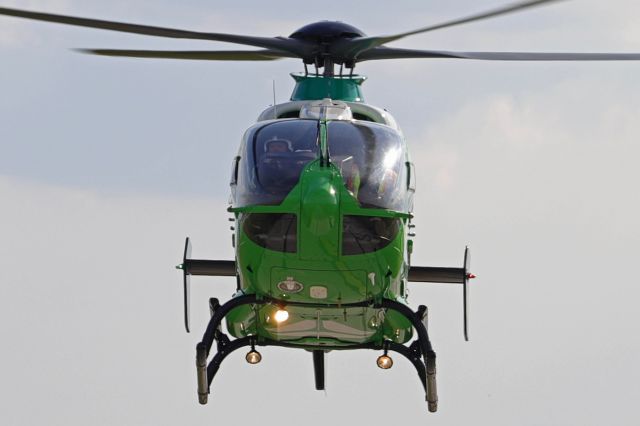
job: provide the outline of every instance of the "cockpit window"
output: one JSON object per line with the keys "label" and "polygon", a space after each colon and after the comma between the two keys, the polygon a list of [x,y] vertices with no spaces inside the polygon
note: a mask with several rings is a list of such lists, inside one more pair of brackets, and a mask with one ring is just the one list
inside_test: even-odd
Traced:
{"label": "cockpit window", "polygon": [[397,131],[386,126],[373,123],[361,122],[349,122],[335,121],[328,124],[328,142],[331,161],[340,170],[346,187],[358,200],[362,207],[373,208],[381,208],[399,211],[405,211],[407,183],[405,162],[406,158],[402,137]]}
{"label": "cockpit window", "polygon": [[273,122],[251,129],[246,133],[241,153],[242,160],[235,193],[236,201],[235,206],[240,207],[250,205],[279,205],[298,182],[303,168],[310,162],[318,158],[318,122],[314,120],[288,120]]}

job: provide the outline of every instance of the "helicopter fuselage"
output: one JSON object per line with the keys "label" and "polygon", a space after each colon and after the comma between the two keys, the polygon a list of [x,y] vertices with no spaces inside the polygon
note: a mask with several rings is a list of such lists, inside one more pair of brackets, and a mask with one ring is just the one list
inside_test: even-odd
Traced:
{"label": "helicopter fuselage", "polygon": [[[247,305],[236,308],[227,315],[227,330],[236,337],[256,336],[308,348],[390,341],[404,343],[412,338],[412,324],[403,315],[375,307],[373,302],[388,299],[405,303],[408,266],[406,258],[407,232],[412,206],[412,170],[404,139],[394,119],[385,111],[362,103],[362,102],[296,100],[269,108],[260,115],[258,122],[245,133],[238,154],[233,160],[231,208],[236,222],[234,241],[239,282],[238,295],[252,294],[268,298],[273,302],[261,306]],[[359,85],[363,79],[356,77],[341,82]],[[348,306],[371,301],[369,306]],[[284,310],[287,317],[283,320],[277,313]],[[319,80],[306,78],[316,84]],[[303,87],[298,92],[310,91]]]}

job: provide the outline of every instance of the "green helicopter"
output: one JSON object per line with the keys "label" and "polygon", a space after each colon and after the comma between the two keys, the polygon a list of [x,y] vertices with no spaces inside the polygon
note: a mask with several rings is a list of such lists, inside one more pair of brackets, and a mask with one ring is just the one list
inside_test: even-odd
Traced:
{"label": "green helicopter", "polygon": [[[192,260],[190,240],[186,240],[183,263],[179,267],[184,271],[185,325],[189,332],[189,275],[237,276],[237,292],[232,300],[222,305],[215,299],[210,299],[211,319],[202,341],[197,347],[198,389],[200,403],[207,403],[210,384],[225,357],[232,351],[250,345],[246,360],[253,365],[262,359],[255,346],[282,346],[312,351],[316,389],[324,390],[324,355],[331,350],[373,349],[384,352],[376,359],[379,368],[388,369],[394,364],[387,351],[399,352],[413,363],[424,386],[431,412],[437,409],[435,357],[426,329],[427,309],[421,305],[415,313],[406,305],[408,281],[456,283],[464,285],[465,335],[467,339],[467,284],[470,277],[468,248],[462,268],[408,267],[412,249],[411,215],[416,174],[406,149],[406,143],[393,117],[383,110],[363,103],[360,85],[365,78],[358,76],[293,75],[297,82],[291,102],[270,107],[261,114],[257,123],[246,131],[232,166],[230,211],[235,223],[233,241],[236,252],[236,261]],[[215,340],[218,351],[208,365],[207,359]],[[222,319],[234,340],[230,340],[220,329]],[[418,337],[413,344],[405,345],[414,336],[414,328]]]}
{"label": "green helicopter", "polygon": [[397,352],[413,363],[426,394],[429,412],[437,411],[436,356],[427,333],[427,307],[421,304],[414,312],[407,303],[408,281],[460,284],[463,290],[464,336],[468,341],[468,281],[476,276],[470,273],[468,247],[461,267],[420,267],[411,265],[413,196],[415,191],[415,169],[408,154],[406,142],[394,118],[386,111],[365,103],[361,88],[366,77],[352,74],[357,63],[372,60],[412,58],[444,58],[510,61],[640,60],[640,54],[495,52],[460,52],[393,48],[385,45],[405,37],[516,12],[559,0],[531,0],[412,31],[384,36],[368,36],[353,26],[339,22],[323,21],[304,26],[287,37],[262,37],[182,30],[34,12],[0,7],[0,15],[151,36],[216,41],[253,46],[261,50],[215,51],[169,51],[90,49],[82,52],[106,56],[200,60],[267,61],[292,57],[303,60],[304,73],[292,74],[296,82],[290,102],[269,107],[245,133],[232,166],[230,211],[233,215],[235,260],[192,259],[190,239],[186,240],[182,265],[177,266],[183,271],[185,328],[190,332],[189,277],[195,275],[236,277],[237,291],[232,299],[222,304],[215,298],[209,299],[211,317],[201,342],[196,347],[196,360],[199,402],[206,405],[212,382],[224,359],[238,348],[250,347],[245,359],[252,365],[262,361],[256,346],[278,346],[311,351],[313,360],[316,389],[324,389],[324,357],[329,350],[379,350],[378,366],[386,370],[394,364],[388,352]]}

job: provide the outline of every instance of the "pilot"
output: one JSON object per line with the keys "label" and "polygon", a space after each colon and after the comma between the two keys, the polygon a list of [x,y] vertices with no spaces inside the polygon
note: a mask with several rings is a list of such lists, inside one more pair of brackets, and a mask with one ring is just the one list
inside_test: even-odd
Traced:
{"label": "pilot", "polygon": [[378,198],[390,197],[392,195],[392,191],[395,189],[396,183],[398,179],[398,174],[392,169],[386,169],[383,174],[377,189]]}
{"label": "pilot", "polygon": [[275,137],[265,143],[265,153],[288,153],[292,152],[291,144],[292,143],[288,140]]}
{"label": "pilot", "polygon": [[261,184],[266,191],[273,194],[278,194],[289,189],[292,186],[290,181],[296,178],[291,176],[292,172],[291,161],[292,148],[289,140],[275,136],[264,143],[264,154],[259,165],[259,172]]}
{"label": "pilot", "polygon": [[347,190],[357,199],[361,183],[360,170],[357,163],[354,161],[349,161],[341,171]]}

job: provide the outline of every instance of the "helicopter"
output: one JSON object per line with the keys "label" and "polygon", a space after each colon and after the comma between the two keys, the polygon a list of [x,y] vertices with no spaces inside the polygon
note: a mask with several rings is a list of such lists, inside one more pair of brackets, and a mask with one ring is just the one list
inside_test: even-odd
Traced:
{"label": "helicopter", "polygon": [[[453,58],[499,60],[638,60],[639,54],[580,54],[418,51],[388,47],[384,45],[407,36],[520,10],[551,1],[530,1],[447,23],[386,37],[369,37],[351,25],[333,22],[320,22],[302,27],[287,38],[267,38],[191,32],[54,15],[0,8],[1,14],[68,24],[167,37],[203,39],[253,45],[265,49],[260,51],[164,52],[95,49],[86,52],[107,56],[217,60],[272,60],[282,58],[302,58],[306,72],[294,76],[296,83],[291,102],[270,107],[246,133],[233,164],[231,186],[236,261],[199,260],[191,258],[191,244],[187,238],[182,262],[186,327],[189,331],[189,275],[235,276],[238,284],[236,296],[225,304],[210,299],[211,319],[196,354],[199,402],[206,403],[213,378],[227,354],[244,346],[252,348],[246,357],[249,363],[261,362],[256,346],[276,345],[312,351],[317,389],[324,389],[324,355],[331,350],[371,349],[384,352],[377,360],[380,368],[389,368],[393,363],[387,352],[394,351],[408,358],[414,365],[423,384],[430,411],[437,411],[435,356],[426,328],[426,306],[413,312],[406,303],[407,282],[417,281],[462,284],[465,308],[470,274],[468,250],[461,268],[418,267],[411,265],[412,239],[412,200],[415,189],[415,170],[406,151],[406,143],[394,118],[386,111],[366,104],[361,89],[365,77],[352,74],[357,63],[369,60],[412,58]],[[233,341],[220,330],[224,319]],[[208,363],[215,342],[217,351]],[[419,338],[407,346],[415,332]],[[465,317],[465,338],[468,329]]]}

